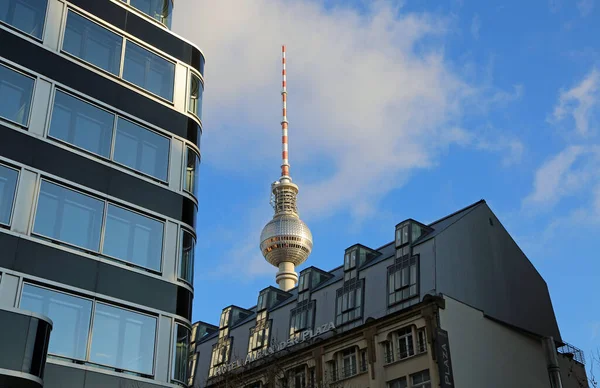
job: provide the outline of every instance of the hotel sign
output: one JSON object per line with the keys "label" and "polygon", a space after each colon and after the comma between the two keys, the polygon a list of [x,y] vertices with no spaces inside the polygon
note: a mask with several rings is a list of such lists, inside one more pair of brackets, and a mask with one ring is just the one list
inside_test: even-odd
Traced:
{"label": "hotel sign", "polygon": [[440,384],[441,388],[454,388],[453,372],[450,353],[448,337],[448,332],[438,327],[436,331],[436,351],[439,375],[440,377]]}
{"label": "hotel sign", "polygon": [[311,329],[303,331],[299,336],[292,338],[269,347],[247,355],[243,361],[239,359],[232,362],[216,368],[213,376],[217,376],[227,372],[241,367],[270,355],[274,354],[292,346],[302,343],[335,329],[335,326],[333,322],[329,322],[319,327],[314,331]]}

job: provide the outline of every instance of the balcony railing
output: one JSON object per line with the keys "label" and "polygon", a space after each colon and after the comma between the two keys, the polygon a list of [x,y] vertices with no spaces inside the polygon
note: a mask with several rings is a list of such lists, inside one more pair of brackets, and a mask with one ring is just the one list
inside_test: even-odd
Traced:
{"label": "balcony railing", "polygon": [[577,348],[567,343],[566,344],[562,346],[557,349],[557,352],[573,359],[581,364],[585,365],[585,358],[584,354],[582,350]]}
{"label": "balcony railing", "polygon": [[359,373],[367,372],[368,368],[368,364],[360,362],[358,366],[358,370],[356,364],[352,364],[347,367],[334,370],[330,372],[332,382],[336,382],[356,375]]}

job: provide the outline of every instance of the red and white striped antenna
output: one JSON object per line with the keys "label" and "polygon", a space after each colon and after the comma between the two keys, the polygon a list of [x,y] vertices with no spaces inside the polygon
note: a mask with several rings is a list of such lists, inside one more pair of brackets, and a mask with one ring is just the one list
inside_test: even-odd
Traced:
{"label": "red and white striped antenna", "polygon": [[287,109],[286,104],[287,98],[286,81],[286,46],[282,45],[282,112],[283,116],[281,124],[282,128],[282,160],[281,171],[282,177],[286,177],[289,178],[289,171],[288,148],[288,132]]}

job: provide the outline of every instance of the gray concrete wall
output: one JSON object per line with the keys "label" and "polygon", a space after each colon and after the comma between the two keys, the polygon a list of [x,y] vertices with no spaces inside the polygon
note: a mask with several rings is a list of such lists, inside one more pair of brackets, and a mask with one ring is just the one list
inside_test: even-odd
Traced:
{"label": "gray concrete wall", "polygon": [[562,383],[563,388],[589,388],[585,366],[562,354],[558,354],[558,358]]}
{"label": "gray concrete wall", "polygon": [[456,387],[517,388],[550,388],[550,383],[546,367],[545,356],[541,341],[535,338],[512,329],[485,317],[482,312],[446,296],[446,308],[440,310],[440,324],[442,328],[448,331],[449,343],[454,376],[454,383]]}
{"label": "gray concrete wall", "polygon": [[[491,211],[487,205],[482,204],[435,237],[436,291],[445,294],[483,311],[486,315],[542,336],[551,336],[560,342],[561,338],[546,283],[534,267]],[[428,264],[431,258],[425,258]]]}

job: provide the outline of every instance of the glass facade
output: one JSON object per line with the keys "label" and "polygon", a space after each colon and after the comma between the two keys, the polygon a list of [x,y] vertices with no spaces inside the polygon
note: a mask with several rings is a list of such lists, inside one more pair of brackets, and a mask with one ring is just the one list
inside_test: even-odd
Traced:
{"label": "glass facade", "polygon": [[47,7],[47,0],[2,0],[0,3],[0,21],[5,23],[35,38],[40,39],[42,38],[44,24]]}
{"label": "glass facade", "polygon": [[102,253],[106,255],[133,263],[139,266],[158,271],[161,269],[161,264],[164,229],[164,224],[159,221],[111,204],[109,203],[106,220],[106,228]]}
{"label": "glass facade", "polygon": [[132,6],[149,16],[163,24],[167,27],[171,29],[172,12],[173,4],[172,0],[122,0],[123,2],[128,3]]}
{"label": "glass facade", "polygon": [[64,92],[60,90],[56,90],[49,133],[49,136],[66,142],[106,158],[110,157],[115,118],[114,114],[107,111]]}
{"label": "glass facade", "polygon": [[41,185],[33,232],[42,236],[90,250],[99,251],[103,216],[105,203],[100,200],[53,183],[43,180]]}
{"label": "glass facade", "polygon": [[72,359],[81,360],[86,360],[87,347],[93,304],[91,300],[78,297],[25,283],[21,297],[20,308],[42,314],[52,319],[53,325],[48,352],[51,354]]}
{"label": "glass facade", "polygon": [[154,351],[157,319],[147,315],[119,308],[98,302],[95,309],[90,350],[90,362],[113,367],[123,370],[149,375],[153,375]]}
{"label": "glass facade", "polygon": [[28,125],[29,118],[35,80],[30,77],[2,65],[0,65],[0,117],[25,127]]}
{"label": "glass facade", "polygon": [[184,280],[193,285],[194,265],[194,257],[195,245],[196,241],[193,235],[184,229],[181,229],[180,244],[181,249],[180,254],[179,269],[178,274],[179,278]]}
{"label": "glass facade", "polygon": [[202,102],[203,86],[201,81],[199,77],[193,73],[190,73],[190,87],[189,106],[188,111],[201,119],[202,117]]}
{"label": "glass facade", "polygon": [[119,35],[70,10],[68,14],[62,50],[115,75],[119,75],[123,38]]}
{"label": "glass facade", "polygon": [[173,101],[175,64],[152,52],[130,41],[126,44],[123,74],[124,79],[169,101]]}
{"label": "glass facade", "polygon": [[188,358],[190,355],[190,331],[187,327],[180,324],[176,324],[174,341],[173,346],[173,359],[171,376],[172,380],[185,384],[186,384],[189,372],[188,369]]}
{"label": "glass facade", "polygon": [[13,205],[16,192],[17,183],[19,174],[17,170],[0,164],[0,224],[5,225],[9,225],[10,223]]}
{"label": "glass facade", "polygon": [[118,117],[114,156],[115,161],[163,181],[167,181],[170,150],[170,140],[166,137],[149,130],[128,120]]}
{"label": "glass facade", "polygon": [[192,194],[196,197],[198,196],[198,188],[199,172],[200,158],[198,154],[190,148],[188,146],[187,150],[186,161],[186,168],[184,182],[184,189]]}

